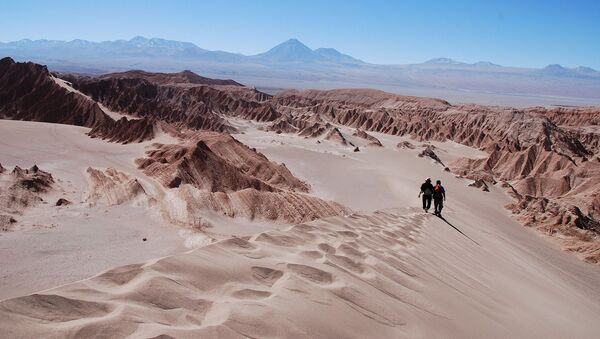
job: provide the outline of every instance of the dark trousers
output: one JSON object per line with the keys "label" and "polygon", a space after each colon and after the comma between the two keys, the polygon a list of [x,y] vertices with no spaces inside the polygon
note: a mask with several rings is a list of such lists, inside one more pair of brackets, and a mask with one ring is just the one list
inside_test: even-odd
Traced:
{"label": "dark trousers", "polygon": [[441,212],[443,208],[443,198],[434,198],[434,209],[436,213],[441,214]]}
{"label": "dark trousers", "polygon": [[423,209],[428,209],[431,207],[432,197],[433,196],[429,195],[423,194],[422,197]]}

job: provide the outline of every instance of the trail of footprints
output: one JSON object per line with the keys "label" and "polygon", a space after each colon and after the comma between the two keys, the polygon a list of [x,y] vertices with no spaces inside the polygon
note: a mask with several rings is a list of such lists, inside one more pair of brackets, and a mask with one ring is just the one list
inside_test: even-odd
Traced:
{"label": "trail of footprints", "polygon": [[[117,268],[88,280],[65,286],[51,294],[20,298],[3,302],[0,309],[25,314],[27,307],[38,308],[37,316],[27,315],[29,322],[64,322],[65,328],[70,327],[70,321],[86,315],[76,310],[92,308],[94,319],[72,325],[79,327],[78,334],[107,325],[126,328],[134,333],[142,323],[163,324],[177,324],[180,329],[192,330],[222,324],[226,327],[236,303],[252,303],[258,306],[269,305],[269,299],[280,297],[277,292],[308,294],[312,288],[327,289],[329,297],[325,300],[311,300],[322,304],[337,298],[364,315],[388,326],[401,326],[406,324],[394,310],[393,302],[405,303],[408,296],[419,291],[419,281],[404,259],[418,240],[423,215],[414,210],[395,210],[328,218],[293,226],[286,230],[265,232],[250,238],[232,238],[188,253],[165,258],[146,265],[130,265]],[[366,283],[373,291],[386,294],[391,301],[386,305],[377,305],[361,292]],[[73,303],[72,314],[52,314],[52,307],[58,303]],[[143,319],[138,315],[141,308],[145,310]]]}

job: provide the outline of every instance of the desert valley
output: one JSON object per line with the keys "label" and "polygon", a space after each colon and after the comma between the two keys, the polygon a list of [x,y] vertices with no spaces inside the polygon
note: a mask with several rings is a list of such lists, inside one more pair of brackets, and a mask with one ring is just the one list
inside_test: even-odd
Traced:
{"label": "desert valley", "polygon": [[[441,99],[397,95],[373,89],[285,90],[272,95],[234,81],[207,78],[190,71],[163,73],[134,70],[96,75],[51,71],[45,65],[2,58],[0,64],[0,338],[116,337],[175,338],[199,337],[266,338],[274,337],[415,338],[597,337],[600,329],[600,107],[514,107],[451,103]],[[418,188],[426,177],[442,180],[448,196],[443,219],[422,211]]]}

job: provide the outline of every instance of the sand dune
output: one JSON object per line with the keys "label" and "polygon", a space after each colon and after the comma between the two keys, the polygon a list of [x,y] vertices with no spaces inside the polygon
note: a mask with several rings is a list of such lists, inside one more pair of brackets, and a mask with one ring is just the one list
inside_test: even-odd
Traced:
{"label": "sand dune", "polygon": [[[143,208],[138,208],[129,200],[118,205],[105,203],[104,199],[111,195],[103,194],[100,200],[96,200],[87,169],[91,166],[99,172],[111,168],[131,178],[138,178],[147,194],[158,195],[162,186],[139,173],[133,160],[143,155],[147,143],[124,145],[110,143],[89,137],[85,134],[90,129],[66,125],[0,120],[0,159],[6,171],[0,175],[9,177],[15,165],[27,170],[36,163],[40,170],[51,174],[54,182],[48,191],[34,193],[41,200],[22,209],[19,215],[12,214],[17,223],[11,224],[11,232],[0,233],[0,299],[18,296],[85,278],[114,266],[145,261],[154,258],[187,250],[186,242],[194,236],[190,234],[179,234],[180,228],[165,223],[159,213]],[[155,140],[167,143],[175,140],[162,134]],[[59,199],[67,199],[72,204],[61,206],[55,206]],[[0,188],[0,197],[5,195]]]}
{"label": "sand dune", "polygon": [[331,218],[297,225],[281,231],[269,231],[246,238],[230,238],[188,253],[176,255],[139,265],[131,265],[110,270],[90,279],[33,295],[0,302],[0,322],[5,334],[11,337],[84,337],[90,335],[152,337],[167,335],[174,337],[342,337],[347,338],[426,337],[571,337],[594,337],[600,329],[596,320],[600,310],[598,295],[599,274],[575,279],[561,269],[561,260],[547,263],[521,244],[498,241],[497,235],[483,229],[479,218],[469,223],[449,212],[448,219],[457,220],[458,230],[440,219],[425,215],[417,209],[393,210]]}

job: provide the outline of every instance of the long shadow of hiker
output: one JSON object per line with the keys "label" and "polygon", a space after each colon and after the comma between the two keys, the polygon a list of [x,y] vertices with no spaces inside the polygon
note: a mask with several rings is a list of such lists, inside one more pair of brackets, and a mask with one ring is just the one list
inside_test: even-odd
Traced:
{"label": "long shadow of hiker", "polygon": [[441,219],[461,234],[476,244],[480,246],[481,246],[479,243],[472,239],[464,233],[459,229],[452,224],[442,216],[439,216],[440,220]]}

